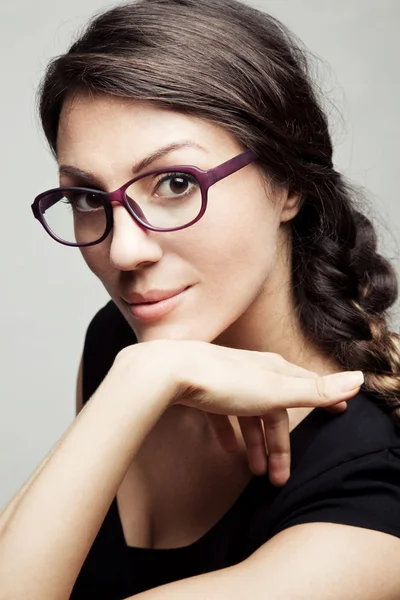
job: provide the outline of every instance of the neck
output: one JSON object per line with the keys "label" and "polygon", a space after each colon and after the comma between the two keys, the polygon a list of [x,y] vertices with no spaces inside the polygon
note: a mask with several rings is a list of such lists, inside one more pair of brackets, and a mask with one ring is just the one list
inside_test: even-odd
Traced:
{"label": "neck", "polygon": [[[309,341],[301,330],[293,300],[290,276],[291,270],[289,246],[286,242],[287,251],[280,251],[273,271],[268,277],[268,281],[244,314],[212,342],[215,344],[240,349],[252,350],[279,354],[288,361],[320,375],[326,375],[340,371],[340,367],[329,357],[324,355],[313,343]],[[191,432],[195,426],[201,436],[213,437],[203,413],[197,409],[181,406],[178,410],[172,411],[170,415],[169,426],[185,423],[190,423]],[[311,412],[311,408],[297,408],[288,410],[290,430],[295,427]],[[240,430],[236,419],[230,419],[240,439]]]}
{"label": "neck", "polygon": [[287,239],[283,239],[273,271],[269,275],[267,281],[249,308],[229,327],[216,338],[213,343],[235,348],[275,353],[280,355],[288,361],[311,371],[324,375],[340,371],[339,367],[331,357],[327,356],[311,341],[305,335],[300,326],[293,296],[291,280],[291,249]]}

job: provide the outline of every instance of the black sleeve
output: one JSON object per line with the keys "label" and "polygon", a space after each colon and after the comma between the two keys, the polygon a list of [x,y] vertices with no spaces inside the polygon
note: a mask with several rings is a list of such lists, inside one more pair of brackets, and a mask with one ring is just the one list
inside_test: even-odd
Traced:
{"label": "black sleeve", "polygon": [[279,508],[279,517],[271,535],[295,525],[313,522],[325,522],[342,524],[376,530],[400,537],[400,448],[390,448],[361,456],[343,463],[317,476],[294,489],[284,498]]}

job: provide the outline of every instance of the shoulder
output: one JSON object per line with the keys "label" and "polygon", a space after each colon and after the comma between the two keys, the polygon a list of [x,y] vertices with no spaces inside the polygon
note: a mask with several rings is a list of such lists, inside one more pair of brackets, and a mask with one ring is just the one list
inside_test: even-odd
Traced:
{"label": "shoulder", "polygon": [[88,326],[86,332],[83,353],[82,367],[83,375],[83,401],[85,402],[95,391],[111,367],[117,354],[126,346],[138,343],[133,331],[124,317],[116,305],[113,301],[109,301],[106,305],[101,308],[94,316]]}
{"label": "shoulder", "polygon": [[400,430],[389,415],[379,406],[379,399],[365,392],[360,392],[354,399],[349,401],[346,413],[339,415],[319,415],[319,411],[293,435],[293,452],[297,449],[301,455],[288,483],[281,492],[277,519],[278,529],[309,522],[326,522],[350,525],[382,531],[400,537]]}
{"label": "shoulder", "polygon": [[365,392],[361,392],[349,402],[347,411],[340,415],[332,415],[321,409],[316,409],[291,433],[292,470],[290,478],[283,488],[273,488],[269,483],[267,477],[257,478],[252,482],[252,511],[250,535],[254,549],[278,533],[295,525],[310,523],[332,523],[355,526],[384,532],[400,537],[400,430],[379,405],[379,400]]}
{"label": "shoulder", "polygon": [[[400,448],[400,428],[394,422],[390,415],[386,413],[379,403],[379,397],[362,390],[353,398],[349,400],[346,412],[340,415],[333,415],[322,409],[315,409],[292,433],[292,449],[295,459],[293,475],[304,480],[318,475],[352,460],[391,448]],[[296,465],[296,453],[299,457]]]}
{"label": "shoulder", "polygon": [[279,490],[258,479],[257,486],[258,497],[253,493],[256,510],[252,512],[246,551],[250,555],[248,575],[254,577],[253,567],[263,576],[264,592],[270,584],[283,598],[295,593],[304,598],[338,598],[342,597],[397,598],[399,594],[398,560],[400,529],[400,430],[379,405],[379,398],[363,391],[349,401],[347,412],[335,416],[316,408],[292,433],[292,453],[294,460],[292,474],[286,485]]}

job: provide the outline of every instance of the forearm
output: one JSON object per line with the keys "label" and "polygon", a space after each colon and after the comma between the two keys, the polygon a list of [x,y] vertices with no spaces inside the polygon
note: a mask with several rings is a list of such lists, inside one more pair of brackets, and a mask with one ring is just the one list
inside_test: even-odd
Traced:
{"label": "forearm", "polygon": [[122,480],[144,439],[167,407],[173,392],[173,383],[160,375],[159,384],[141,365],[136,368],[135,385],[125,389],[118,385],[119,378],[126,383],[126,364],[108,375],[94,395],[32,479],[7,521],[0,537],[0,586],[2,599],[63,600],[67,599],[81,567]]}
{"label": "forearm", "polygon": [[52,454],[57,446],[55,446],[49,454],[44,458],[42,462],[35,471],[30,477],[22,486],[18,491],[4,507],[0,513],[0,539],[7,526],[7,524],[14,513],[25,494],[30,487],[48,462]]}
{"label": "forearm", "polygon": [[22,499],[49,461],[63,439],[62,437],[42,461],[34,472],[15,494],[11,499],[2,509],[0,513],[0,541],[2,535],[5,530],[10,519],[19,505]]}

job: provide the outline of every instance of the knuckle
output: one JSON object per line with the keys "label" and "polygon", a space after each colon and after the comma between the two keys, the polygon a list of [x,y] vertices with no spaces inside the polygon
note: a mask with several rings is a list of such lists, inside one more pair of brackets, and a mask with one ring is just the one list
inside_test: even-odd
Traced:
{"label": "knuckle", "polygon": [[331,398],[331,391],[329,387],[329,385],[325,377],[318,377],[313,381],[315,381],[315,385],[317,394],[317,396],[320,400],[324,402],[328,402]]}
{"label": "knuckle", "polygon": [[290,451],[288,450],[274,450],[269,452],[269,459],[271,460],[275,459],[276,460],[286,460],[290,458]]}

